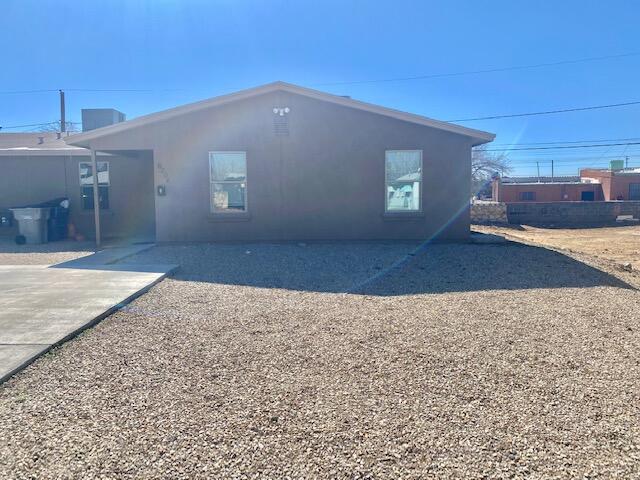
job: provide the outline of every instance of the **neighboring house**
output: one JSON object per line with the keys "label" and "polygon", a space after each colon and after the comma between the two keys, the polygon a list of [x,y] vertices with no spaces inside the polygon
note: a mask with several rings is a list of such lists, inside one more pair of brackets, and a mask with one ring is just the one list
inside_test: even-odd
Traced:
{"label": "neighboring house", "polygon": [[608,201],[619,200],[627,200],[640,201],[640,168],[624,168],[619,170],[603,169],[583,169],[580,173],[582,181],[601,185],[604,199]]}
{"label": "neighboring house", "polygon": [[572,201],[599,201],[604,200],[600,185],[581,182],[580,176],[573,177],[541,177],[538,182],[538,177],[511,177],[495,178],[492,183],[492,200],[509,203],[518,202],[549,202]]}
{"label": "neighboring house", "polygon": [[554,202],[577,201],[601,201],[640,200],[640,169],[622,169],[618,170],[606,169],[581,169],[580,176],[570,177],[519,177],[506,177],[494,179],[492,183],[492,200],[507,203],[526,202]]}
{"label": "neighboring house", "polygon": [[[117,180],[111,166],[109,204],[123,199],[129,210],[138,211],[140,203],[153,202],[155,237],[159,242],[370,239],[430,239],[464,240],[469,236],[469,201],[471,147],[492,141],[492,134],[281,82],[274,83],[118,123],[63,138],[69,146],[128,159],[131,170],[122,181],[141,183],[145,188],[115,191]],[[149,182],[154,186],[149,199]],[[108,235],[111,227],[102,228]]]}

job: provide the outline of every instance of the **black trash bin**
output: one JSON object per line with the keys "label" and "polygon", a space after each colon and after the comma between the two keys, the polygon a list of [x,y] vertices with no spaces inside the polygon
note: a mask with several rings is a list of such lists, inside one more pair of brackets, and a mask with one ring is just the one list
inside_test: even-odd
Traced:
{"label": "black trash bin", "polygon": [[58,206],[52,207],[48,223],[48,235],[49,241],[56,241],[66,239],[68,230],[69,207]]}

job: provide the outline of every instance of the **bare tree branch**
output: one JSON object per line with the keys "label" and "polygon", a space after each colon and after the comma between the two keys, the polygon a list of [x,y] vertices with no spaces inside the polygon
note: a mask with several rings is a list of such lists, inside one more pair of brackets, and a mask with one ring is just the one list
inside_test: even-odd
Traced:
{"label": "bare tree branch", "polygon": [[472,159],[471,168],[472,180],[471,191],[472,195],[476,195],[482,190],[486,190],[492,179],[496,174],[501,175],[507,174],[512,170],[507,157],[504,153],[498,154],[487,151],[486,146],[483,145],[472,150]]}
{"label": "bare tree branch", "polygon": [[[53,123],[41,126],[37,131],[44,132],[61,132],[61,123],[62,122],[58,121]],[[77,125],[73,122],[66,122],[66,132],[77,132],[78,130]]]}

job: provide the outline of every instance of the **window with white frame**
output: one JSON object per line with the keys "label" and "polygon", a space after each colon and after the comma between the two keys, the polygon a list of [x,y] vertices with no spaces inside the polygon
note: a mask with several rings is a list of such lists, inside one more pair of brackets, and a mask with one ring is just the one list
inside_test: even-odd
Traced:
{"label": "window with white frame", "polygon": [[209,152],[210,181],[211,211],[214,213],[238,213],[247,211],[247,171],[246,152]]}
{"label": "window with white frame", "polygon": [[385,152],[385,210],[388,212],[418,212],[422,210],[421,199],[422,169],[422,150],[390,150]]}
{"label": "window with white frame", "polygon": [[[79,177],[81,192],[81,201],[82,209],[87,210],[94,210],[93,180],[93,166],[91,162],[79,162]],[[105,161],[97,161],[98,177],[98,185],[99,205],[100,209],[109,209],[109,188],[110,184],[109,175],[109,162]]]}

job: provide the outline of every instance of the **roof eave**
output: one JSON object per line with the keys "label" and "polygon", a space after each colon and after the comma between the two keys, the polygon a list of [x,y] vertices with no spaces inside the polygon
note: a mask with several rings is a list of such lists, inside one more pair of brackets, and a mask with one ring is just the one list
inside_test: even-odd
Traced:
{"label": "roof eave", "polygon": [[220,96],[146,115],[124,122],[69,136],[64,139],[66,144],[88,148],[91,140],[109,135],[115,134],[132,128],[141,127],[156,122],[170,119],[176,116],[222,105],[232,102],[275,91],[281,90],[294,93],[344,106],[358,109],[446,131],[471,138],[473,147],[479,145],[490,142],[495,138],[495,134],[429,118],[422,116],[331,94],[278,81],[272,83]]}
{"label": "roof eave", "polygon": [[10,149],[0,149],[0,156],[85,156],[90,154],[90,152],[83,148],[61,149]]}

